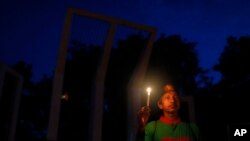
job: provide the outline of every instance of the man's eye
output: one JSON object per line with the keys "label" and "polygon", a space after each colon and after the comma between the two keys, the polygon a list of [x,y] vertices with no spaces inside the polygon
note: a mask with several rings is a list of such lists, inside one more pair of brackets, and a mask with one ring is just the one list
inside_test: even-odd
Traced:
{"label": "man's eye", "polygon": [[168,96],[164,98],[169,99],[171,98]]}

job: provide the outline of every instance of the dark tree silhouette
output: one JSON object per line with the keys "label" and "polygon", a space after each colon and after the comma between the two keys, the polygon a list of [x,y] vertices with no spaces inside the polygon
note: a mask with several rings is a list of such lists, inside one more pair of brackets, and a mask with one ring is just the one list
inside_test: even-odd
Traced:
{"label": "dark tree silhouette", "polygon": [[[229,115],[231,115],[230,121],[232,122],[243,121],[241,122],[246,121],[250,118],[247,116],[239,116],[242,115],[246,115],[245,112],[242,107],[245,107],[246,105],[250,90],[249,91],[250,79],[250,66],[249,62],[250,58],[249,53],[250,55],[250,36],[242,36],[238,38],[234,37],[229,37],[227,40],[227,44],[225,47],[223,52],[220,57],[219,64],[215,65],[214,69],[220,72],[222,76],[222,78],[220,82],[216,85],[217,89],[217,93],[221,95],[225,98],[228,114]],[[232,110],[234,114],[232,114],[231,116]]]}
{"label": "dark tree silhouette", "polygon": [[31,79],[32,77],[32,65],[30,64],[28,64],[23,61],[19,61],[12,66],[14,70],[21,74],[23,78],[24,82],[23,83],[23,87],[24,89],[28,89],[31,88],[33,83]]}
{"label": "dark tree silhouette", "polygon": [[[248,36],[243,36],[238,39],[234,37],[229,37],[227,40],[227,44],[223,52],[220,57],[219,64],[215,65],[214,69],[218,71],[222,74],[222,79],[221,83],[227,83],[226,86],[229,91],[233,90],[237,91],[238,95],[243,94],[249,91],[246,86],[245,84],[249,83],[250,75],[250,63],[249,65],[248,61],[250,58],[249,54],[250,52],[250,37]],[[242,87],[244,91],[239,91]]]}
{"label": "dark tree silhouette", "polygon": [[[199,90],[197,97],[198,106],[197,111],[200,120],[201,126],[203,130],[204,140],[228,140],[228,135],[227,130],[230,124],[235,123],[240,123],[249,122],[250,117],[246,113],[245,108],[248,102],[248,98],[247,97],[249,93],[248,87],[250,83],[249,79],[250,73],[249,65],[248,61],[250,58],[250,36],[243,36],[238,38],[232,37],[227,38],[227,43],[219,59],[219,63],[215,65],[213,69],[221,73],[221,79],[218,83],[211,85],[209,84]],[[213,131],[213,135],[211,135],[211,131]],[[213,126],[216,125],[216,128]]]}
{"label": "dark tree silhouette", "polygon": [[87,140],[88,138],[89,116],[91,108],[90,105],[90,99],[92,91],[92,87],[94,79],[96,73],[96,69],[99,62],[99,58],[100,58],[102,54],[102,48],[97,46],[84,44],[78,41],[73,40],[70,45],[68,52],[68,56],[66,62],[64,77],[64,83],[63,90],[64,94],[68,96],[68,100],[63,100],[62,103],[60,121],[59,140],[63,141],[80,140]]}
{"label": "dark tree silhouette", "polygon": [[20,61],[13,65],[13,69],[14,69],[22,75],[24,80],[23,89],[20,101],[19,111],[17,125],[16,137],[15,140],[18,141],[24,140],[31,141],[40,141],[45,140],[47,127],[48,123],[48,114],[50,97],[52,85],[52,78],[45,75],[44,76],[41,80],[36,83],[35,83],[31,81],[32,75],[32,65],[26,63],[22,61]]}
{"label": "dark tree silhouette", "polygon": [[155,42],[150,62],[149,68],[149,72],[152,71],[152,74],[153,73],[161,75],[159,80],[164,82],[165,83],[171,81],[179,88],[181,93],[184,95],[191,95],[195,94],[198,84],[197,86],[196,78],[202,71],[202,70],[199,66],[199,62],[197,54],[195,47],[195,43],[191,42],[188,42],[183,39],[178,35],[174,35],[166,37],[163,35]]}
{"label": "dark tree silhouette", "polygon": [[106,91],[105,92],[105,96],[106,106],[104,114],[103,137],[104,140],[119,140],[123,141],[127,140],[127,108],[128,100],[127,102],[128,89],[128,85],[131,78],[134,70],[139,61],[144,50],[147,42],[147,38],[140,34],[134,34],[129,36],[124,40],[119,40],[116,48],[112,48],[111,56],[108,68],[107,73],[105,84]]}
{"label": "dark tree silhouette", "polygon": [[[49,87],[45,86],[41,88],[42,87],[40,87],[42,83],[35,84],[32,80],[32,65],[28,64],[23,61],[20,61],[15,64],[11,67],[22,76],[23,80],[23,82],[22,91],[20,99],[20,103],[19,107],[15,139],[17,141],[25,140],[28,141],[37,141],[45,139],[46,129],[47,124],[46,122],[48,115],[45,114],[46,110],[45,107],[49,107],[46,105],[49,101],[48,99],[44,99],[44,95],[48,97],[51,92],[46,89]],[[8,79],[12,80],[12,78],[6,76],[6,82],[9,81]],[[16,88],[11,86],[11,90],[12,89]],[[44,83],[48,85],[48,81]],[[50,80],[49,80],[50,83],[52,81]],[[7,101],[10,102],[14,102],[12,101]],[[10,103],[8,104],[12,104],[14,103]],[[9,108],[3,107],[7,109]],[[43,82],[43,80],[40,81]]]}

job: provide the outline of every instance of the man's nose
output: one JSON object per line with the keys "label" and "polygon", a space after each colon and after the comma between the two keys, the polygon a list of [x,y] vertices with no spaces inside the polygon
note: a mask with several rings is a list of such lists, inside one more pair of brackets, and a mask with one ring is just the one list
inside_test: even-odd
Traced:
{"label": "man's nose", "polygon": [[174,97],[170,97],[170,102],[175,102],[176,101]]}

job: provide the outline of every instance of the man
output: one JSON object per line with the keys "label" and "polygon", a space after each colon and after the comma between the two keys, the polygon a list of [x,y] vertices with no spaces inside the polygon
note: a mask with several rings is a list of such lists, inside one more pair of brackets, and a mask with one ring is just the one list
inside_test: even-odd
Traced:
{"label": "man", "polygon": [[183,122],[180,117],[178,113],[181,105],[180,99],[178,95],[176,90],[172,84],[168,84],[164,86],[164,92],[162,96],[160,98],[157,103],[158,107],[162,112],[162,114],[158,120],[147,123],[150,115],[150,108],[148,107],[142,107],[140,111],[139,112],[138,118],[139,124],[139,133],[140,135],[144,134],[144,141],[196,141],[200,140],[199,130],[198,130],[197,126],[193,123]]}

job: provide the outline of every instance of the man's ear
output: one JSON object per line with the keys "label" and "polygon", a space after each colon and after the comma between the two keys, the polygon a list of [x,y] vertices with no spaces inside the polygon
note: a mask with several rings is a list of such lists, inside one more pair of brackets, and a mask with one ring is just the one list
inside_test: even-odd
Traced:
{"label": "man's ear", "polygon": [[163,109],[162,102],[161,100],[158,100],[157,104],[159,109]]}

